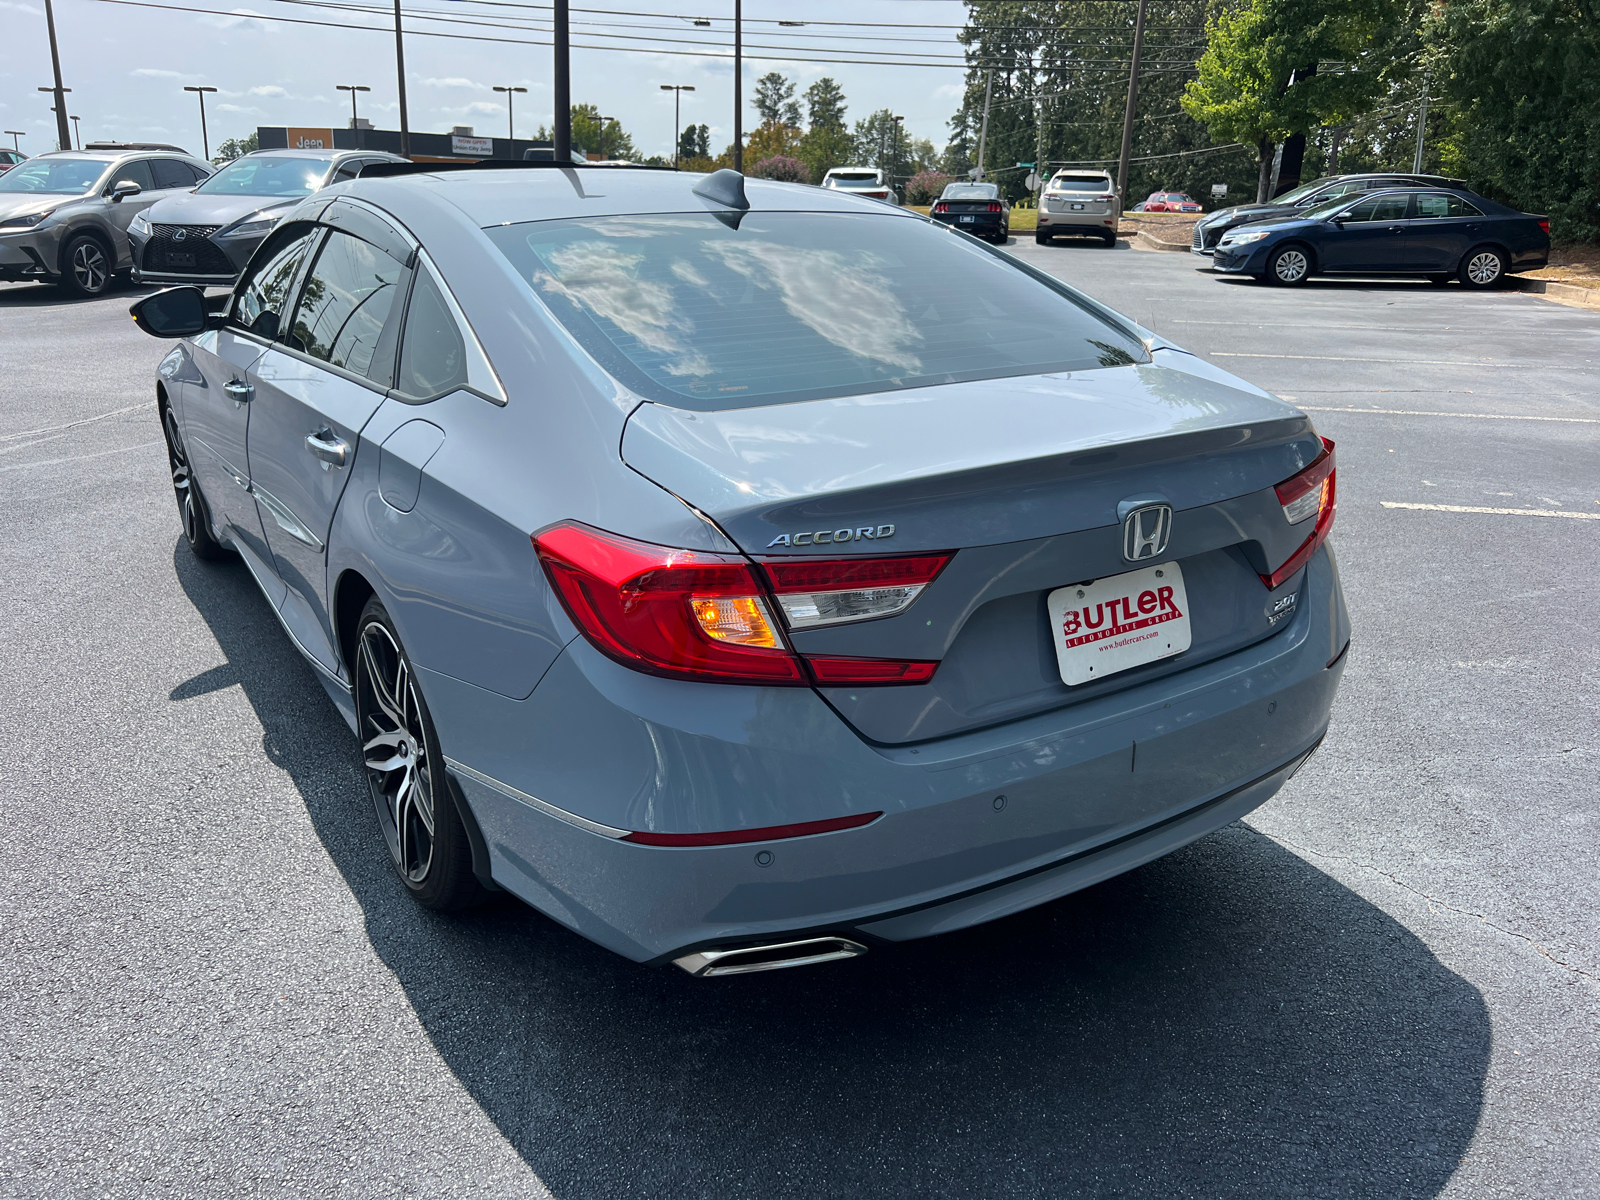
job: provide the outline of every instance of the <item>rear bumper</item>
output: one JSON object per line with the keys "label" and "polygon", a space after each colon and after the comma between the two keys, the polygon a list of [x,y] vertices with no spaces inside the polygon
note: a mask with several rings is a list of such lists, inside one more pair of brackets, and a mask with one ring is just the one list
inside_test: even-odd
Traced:
{"label": "rear bumper", "polygon": [[[635,961],[668,960],[689,951],[827,932],[897,942],[976,924],[1054,899],[1169,852],[1240,816],[1271,796],[1322,738],[1342,670],[1348,625],[1333,559],[1324,549],[1306,570],[1297,615],[1281,632],[1233,655],[1078,706],[918,746],[881,748],[862,742],[814,692],[688,684],[640,676],[606,660],[580,639],[570,645],[527,701],[509,701],[431,671],[418,669],[447,756],[469,769],[453,772],[482,829],[496,882],[563,924]],[[551,806],[605,827],[689,832],[757,827],[875,811],[885,814],[869,826],[817,836],[719,847],[666,848],[621,841],[550,814]]]}
{"label": "rear bumper", "polygon": [[[951,226],[972,233],[995,233],[1009,228],[1009,219],[1007,214],[982,213],[978,214],[929,214],[933,221]],[[974,217],[971,221],[964,221],[960,218],[967,215]]]}

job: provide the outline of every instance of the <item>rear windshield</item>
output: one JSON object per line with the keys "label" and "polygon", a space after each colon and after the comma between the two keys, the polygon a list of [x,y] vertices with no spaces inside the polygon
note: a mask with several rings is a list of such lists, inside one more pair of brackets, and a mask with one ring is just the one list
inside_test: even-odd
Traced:
{"label": "rear windshield", "polygon": [[89,191],[106,171],[109,165],[104,159],[42,158],[25,161],[0,176],[0,193],[80,194]]}
{"label": "rear windshield", "polygon": [[879,178],[875,172],[832,173],[829,177],[833,182],[854,182],[877,183]]}
{"label": "rear windshield", "polygon": [[946,186],[942,194],[941,199],[984,200],[998,199],[999,193],[997,184],[951,184]]}
{"label": "rear windshield", "polygon": [[1049,183],[1049,190],[1082,191],[1112,191],[1109,179],[1104,177],[1070,176],[1058,176]]}
{"label": "rear windshield", "polygon": [[309,195],[319,187],[329,165],[326,160],[274,157],[264,158],[244,157],[236,160],[209,177],[195,190],[209,194],[295,197]]}
{"label": "rear windshield", "polygon": [[884,214],[748,213],[733,228],[710,213],[690,213],[556,220],[493,227],[485,231],[556,317],[609,373],[650,400],[706,411],[914,388],[961,381],[1068,371],[1149,361],[1142,342],[1050,278],[934,222]]}

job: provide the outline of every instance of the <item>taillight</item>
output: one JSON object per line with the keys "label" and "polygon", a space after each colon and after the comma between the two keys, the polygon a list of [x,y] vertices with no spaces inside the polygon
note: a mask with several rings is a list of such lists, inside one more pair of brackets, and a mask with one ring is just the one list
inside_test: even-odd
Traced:
{"label": "taillight", "polygon": [[1002,212],[1002,203],[995,201],[991,201],[987,206],[987,211],[993,213]]}
{"label": "taillight", "polygon": [[620,840],[646,845],[672,847],[687,847],[729,845],[809,836],[857,828],[870,824],[883,816],[882,810],[837,818],[785,825],[703,833],[659,833],[644,831],[626,833]]}
{"label": "taillight", "polygon": [[[778,686],[906,684],[927,682],[939,664],[932,661],[797,655],[788,645],[773,614],[772,593],[748,561],[737,556],[669,548],[638,541],[573,522],[563,522],[533,537],[540,562],[569,616],[592,645],[623,665],[652,674],[710,682],[758,683]],[[951,557],[944,555],[910,559],[852,560],[765,565],[768,578],[785,580],[784,611],[794,629],[902,612]],[[791,605],[798,611],[811,607],[815,621],[790,616]]]}
{"label": "taillight", "polygon": [[948,204],[941,201],[933,204],[932,212],[937,213],[947,213],[949,210]]}
{"label": "taillight", "polygon": [[1538,224],[1544,234],[1548,236],[1550,229],[1550,223],[1548,218],[1538,218]]}
{"label": "taillight", "polygon": [[1334,519],[1336,508],[1336,478],[1335,443],[1322,437],[1323,451],[1311,464],[1291,478],[1276,485],[1275,490],[1286,520],[1293,526],[1315,517],[1311,532],[1290,558],[1269,575],[1261,575],[1263,582],[1271,589],[1276,589],[1302,567],[1327,537]]}
{"label": "taillight", "polygon": [[950,561],[952,553],[885,558],[820,560],[800,559],[766,560],[761,564],[771,582],[773,592],[790,628],[797,630],[895,615],[905,610]]}

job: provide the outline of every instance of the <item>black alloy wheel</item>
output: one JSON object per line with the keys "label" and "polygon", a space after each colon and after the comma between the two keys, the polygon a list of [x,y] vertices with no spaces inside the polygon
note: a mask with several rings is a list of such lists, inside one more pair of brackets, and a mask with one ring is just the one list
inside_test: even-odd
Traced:
{"label": "black alloy wheel", "polygon": [[168,454],[171,478],[185,539],[192,552],[203,560],[217,560],[230,557],[232,553],[212,536],[208,510],[191,470],[173,412],[169,404],[162,403],[160,411]]}
{"label": "black alloy wheel", "polygon": [[102,241],[92,234],[80,234],[69,241],[64,252],[64,270],[60,281],[68,290],[81,297],[94,297],[102,295],[110,288],[114,273],[112,259]]}
{"label": "black alloy wheel", "polygon": [[1311,270],[1309,255],[1303,247],[1291,244],[1279,248],[1269,258],[1265,275],[1266,281],[1279,286],[1302,286],[1310,276]]}
{"label": "black alloy wheel", "polygon": [[368,602],[358,621],[354,670],[357,719],[365,772],[380,826],[393,861],[408,890],[424,907],[445,911],[465,908],[481,900],[484,891],[472,872],[470,844],[451,792],[434,728],[415,681],[414,672],[384,607],[375,597]]}
{"label": "black alloy wheel", "polygon": [[1463,284],[1470,288],[1485,290],[1497,287],[1503,280],[1505,272],[1505,261],[1503,253],[1495,247],[1482,246],[1472,249],[1464,256],[1459,269],[1459,276]]}

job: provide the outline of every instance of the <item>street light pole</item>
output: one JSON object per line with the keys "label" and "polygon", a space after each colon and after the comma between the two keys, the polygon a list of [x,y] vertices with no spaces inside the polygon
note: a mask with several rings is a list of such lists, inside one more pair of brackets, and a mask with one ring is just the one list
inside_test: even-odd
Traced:
{"label": "street light pole", "polygon": [[691,85],[660,85],[660,90],[669,90],[675,92],[675,124],[673,165],[676,169],[679,165],[680,154],[679,150],[681,139],[681,92],[686,91],[692,91],[696,89]]}
{"label": "street light pole", "polygon": [[74,137],[77,149],[81,149],[81,134],[79,128],[79,117],[74,115],[69,118],[73,124]]}
{"label": "street light pole", "polygon": [[199,99],[201,123],[202,127],[203,158],[209,161],[209,147],[205,113],[204,98],[205,93],[214,93],[219,90],[213,86],[199,86],[185,85],[183,91],[197,93]]}
{"label": "street light pole", "polygon": [[68,130],[68,117],[64,94],[72,89],[64,89],[54,20],[52,0],[45,0],[45,12],[52,63],[54,84],[53,88],[40,90],[52,91],[54,95],[59,150],[72,150],[72,143]]}
{"label": "street light pole", "polygon": [[25,131],[4,130],[4,135],[13,136],[14,144],[14,149],[20,153],[20,145],[18,140],[21,136],[25,136]]}
{"label": "street light pole", "polygon": [[1139,0],[1136,17],[1129,86],[1119,160],[1117,190],[1119,198],[1124,196],[1130,161],[1133,124],[1136,108],[1147,0]]}
{"label": "street light pole", "polygon": [[734,0],[734,78],[733,169],[742,173],[743,167],[742,122],[742,0]]}
{"label": "street light pole", "polygon": [[336,85],[336,90],[346,91],[350,93],[352,107],[351,130],[358,129],[357,92],[370,92],[370,87],[359,85]]}
{"label": "street light pole", "polygon": [[894,172],[892,168],[897,168],[901,162],[901,151],[904,117],[899,115],[893,115],[893,152],[891,156],[891,163],[890,186],[893,187]]}
{"label": "street light pole", "polygon": [[503,93],[507,95],[508,109],[508,140],[514,141],[514,94],[527,92],[528,88],[519,86],[503,86],[495,85],[492,90],[497,93]]}
{"label": "street light pole", "polygon": [[57,87],[38,87],[37,91],[51,95],[56,99],[51,111],[57,115],[58,133],[57,150],[69,150],[73,148],[70,135],[67,131],[67,118],[64,95],[71,93],[72,89],[60,87],[58,82]]}
{"label": "street light pole", "polygon": [[570,37],[569,0],[553,0],[553,44],[554,50],[553,95],[554,110],[552,127],[553,157],[556,162],[571,162]]}
{"label": "street light pole", "polygon": [[405,77],[405,70],[401,16],[401,0],[394,0],[396,55],[400,125],[400,155],[405,158],[410,158],[409,129]]}

